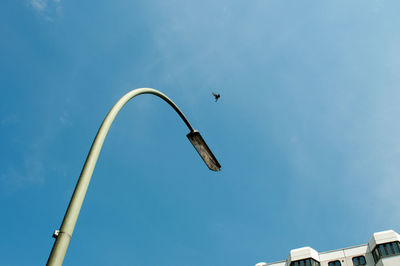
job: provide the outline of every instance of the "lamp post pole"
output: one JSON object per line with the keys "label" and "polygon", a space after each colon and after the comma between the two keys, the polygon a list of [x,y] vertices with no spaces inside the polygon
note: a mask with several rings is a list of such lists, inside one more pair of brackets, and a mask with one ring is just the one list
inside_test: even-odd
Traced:
{"label": "lamp post pole", "polygon": [[[219,171],[220,165],[205,143],[202,139],[197,130],[194,130],[184,115],[172,100],[162,93],[154,89],[148,88],[139,88],[131,91],[125,95],[115,104],[107,115],[99,129],[97,134],[90,149],[89,154],[84,165],[70,202],[63,220],[60,230],[56,230],[53,236],[56,238],[55,242],[48,260],[47,265],[62,265],[78,216],[94,169],[103,144],[106,136],[116,116],[125,104],[134,97],[143,94],[153,94],[165,100],[178,114],[189,128],[190,132],[187,136],[210,169],[215,171]],[[198,140],[200,136],[200,148],[198,148]],[[195,138],[196,144],[191,140]]]}

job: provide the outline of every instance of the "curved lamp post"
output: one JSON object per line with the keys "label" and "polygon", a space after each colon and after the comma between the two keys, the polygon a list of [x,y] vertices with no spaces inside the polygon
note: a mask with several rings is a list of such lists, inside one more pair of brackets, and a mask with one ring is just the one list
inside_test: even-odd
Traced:
{"label": "curved lamp post", "polygon": [[190,131],[187,136],[211,171],[220,171],[220,165],[197,130],[194,130],[184,115],[176,105],[164,94],[156,90],[149,88],[140,88],[129,92],[120,99],[112,108],[104,120],[94,140],[85,163],[63,220],[60,230],[56,230],[53,236],[56,238],[55,242],[48,260],[47,265],[62,265],[77,219],[96,163],[104,141],[113,121],[118,113],[127,102],[136,96],[143,94],[153,94],[163,99],[176,111],[186,124]]}

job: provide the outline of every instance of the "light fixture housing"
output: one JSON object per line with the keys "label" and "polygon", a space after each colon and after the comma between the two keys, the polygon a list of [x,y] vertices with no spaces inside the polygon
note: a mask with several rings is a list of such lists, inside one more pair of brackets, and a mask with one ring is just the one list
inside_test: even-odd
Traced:
{"label": "light fixture housing", "polygon": [[199,154],[210,170],[215,171],[220,171],[221,166],[213,154],[204,140],[200,134],[197,130],[194,130],[187,134],[187,137]]}

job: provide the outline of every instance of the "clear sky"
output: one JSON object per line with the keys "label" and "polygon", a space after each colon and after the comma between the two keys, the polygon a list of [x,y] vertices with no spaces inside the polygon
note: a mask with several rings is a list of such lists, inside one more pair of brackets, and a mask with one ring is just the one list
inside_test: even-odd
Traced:
{"label": "clear sky", "polygon": [[[173,110],[160,99],[151,95],[142,95],[129,102],[116,119],[106,140],[86,196],[66,257],[64,265],[236,265],[240,266],[285,259],[291,249],[310,245],[319,252],[366,243],[374,232],[390,229],[400,232],[400,103],[400,1],[396,0],[293,0],[217,1],[149,0],[145,1],[3,0],[0,4],[0,83],[2,99],[0,109],[0,265],[45,265],[53,243],[52,232],[59,227],[91,144],[104,117],[117,100],[132,89],[143,87],[159,89],[176,102],[196,129],[200,131],[222,165],[222,171],[217,173],[209,171],[186,138],[188,130]],[[217,103],[213,101],[212,90],[222,95]]]}

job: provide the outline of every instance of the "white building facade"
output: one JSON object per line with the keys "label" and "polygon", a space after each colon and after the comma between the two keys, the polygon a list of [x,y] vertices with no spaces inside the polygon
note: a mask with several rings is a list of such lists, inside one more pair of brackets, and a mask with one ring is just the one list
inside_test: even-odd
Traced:
{"label": "white building facade", "polygon": [[291,250],[288,258],[284,261],[269,263],[261,262],[256,264],[256,266],[361,266],[365,265],[370,266],[400,266],[400,236],[396,231],[391,230],[375,233],[374,233],[368,244],[319,253],[310,247],[305,247]]}

